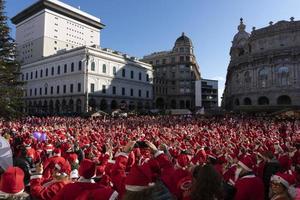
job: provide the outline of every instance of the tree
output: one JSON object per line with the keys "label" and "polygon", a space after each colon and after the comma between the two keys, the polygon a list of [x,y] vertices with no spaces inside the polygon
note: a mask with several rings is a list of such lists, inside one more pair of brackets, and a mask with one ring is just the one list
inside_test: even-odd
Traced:
{"label": "tree", "polygon": [[7,118],[11,118],[16,117],[21,115],[23,90],[22,89],[23,82],[19,80],[20,74],[20,64],[16,60],[16,46],[14,40],[9,36],[10,30],[7,24],[7,17],[4,15],[6,14],[4,10],[5,6],[5,0],[0,0],[0,116]]}

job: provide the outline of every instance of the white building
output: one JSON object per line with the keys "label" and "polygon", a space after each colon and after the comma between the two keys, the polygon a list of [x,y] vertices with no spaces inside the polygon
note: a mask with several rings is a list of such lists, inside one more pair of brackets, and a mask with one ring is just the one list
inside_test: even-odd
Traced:
{"label": "white building", "polygon": [[41,0],[22,11],[12,18],[12,22],[16,25],[16,40],[18,53],[20,62],[25,63],[29,63],[60,52],[81,46],[100,45],[100,31],[105,26],[101,23],[100,19],[73,7],[56,0]]}
{"label": "white building", "polygon": [[72,7],[55,0],[41,0],[23,11],[16,15],[12,20],[16,25],[17,48],[20,55],[19,59],[23,62],[21,68],[22,76],[22,80],[26,81],[25,88],[25,98],[26,109],[28,113],[78,113],[85,112],[91,109],[112,110],[127,105],[129,109],[139,109],[152,107],[153,95],[152,83],[153,75],[152,65],[141,62],[137,59],[113,50],[100,48],[100,31],[104,26],[99,19]]}

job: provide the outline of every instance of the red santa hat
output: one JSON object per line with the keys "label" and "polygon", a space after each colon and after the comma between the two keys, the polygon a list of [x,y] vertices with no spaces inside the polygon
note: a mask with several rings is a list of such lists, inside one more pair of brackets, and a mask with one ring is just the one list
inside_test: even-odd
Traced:
{"label": "red santa hat", "polygon": [[56,163],[55,165],[55,169],[59,176],[60,175],[66,176],[69,175],[71,172],[71,167],[68,161],[61,163]]}
{"label": "red santa hat", "polygon": [[79,175],[86,179],[89,179],[95,176],[96,172],[96,163],[91,160],[87,159],[83,159],[80,164],[78,172],[79,172]]}
{"label": "red santa hat", "polygon": [[238,165],[242,167],[244,169],[248,171],[252,171],[253,169],[254,164],[253,162],[253,158],[252,160],[251,156],[245,156],[241,159],[240,160],[239,162],[238,160]]}
{"label": "red santa hat", "polygon": [[291,160],[288,155],[284,155],[280,156],[278,160],[280,165],[283,169],[285,171],[287,171],[291,169],[292,162],[292,158]]}
{"label": "red santa hat", "polygon": [[280,183],[286,187],[287,188],[289,188],[295,181],[295,177],[293,175],[285,173],[281,173],[279,172],[277,173],[271,177],[271,181],[273,182]]}
{"label": "red santa hat", "polygon": [[128,176],[126,177],[125,182],[125,186],[126,190],[136,192],[141,191],[145,189],[147,189],[155,185],[155,183],[153,180],[153,174],[151,170],[150,165],[147,163],[143,164],[145,165],[139,166],[136,165],[132,167],[130,172]]}
{"label": "red santa hat", "polygon": [[18,167],[13,167],[11,166],[7,168],[7,170],[1,175],[0,184],[0,191],[4,193],[11,194],[15,194],[23,192],[24,188],[24,184],[23,180],[24,178],[24,174],[23,170]]}

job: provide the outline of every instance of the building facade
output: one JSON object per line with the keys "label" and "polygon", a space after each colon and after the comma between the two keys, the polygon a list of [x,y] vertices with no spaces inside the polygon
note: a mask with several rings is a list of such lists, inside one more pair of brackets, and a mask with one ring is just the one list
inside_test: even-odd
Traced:
{"label": "building facade", "polygon": [[218,81],[216,80],[205,79],[201,79],[201,87],[202,103],[202,107],[206,110],[214,109],[218,108]]}
{"label": "building facade", "polygon": [[99,19],[88,14],[56,0],[41,0],[16,15],[12,20],[16,25],[16,34],[17,50],[20,56],[16,58],[22,62],[21,69],[22,74],[21,79],[26,82],[24,89],[25,110],[31,114],[55,114],[78,113],[87,112],[91,110],[103,110],[108,111],[121,107],[126,107],[130,109],[143,109],[152,107],[153,94],[153,84],[152,86],[153,73],[152,66],[146,63],[141,62],[137,58],[109,49],[100,48],[100,31],[104,26]]}
{"label": "building facade", "polygon": [[144,56],[143,61],[153,65],[154,71],[153,83],[154,103],[156,108],[163,109],[195,109],[195,81],[200,80],[200,74],[199,67],[196,61],[194,53],[192,41],[183,33],[176,41],[174,46],[171,51],[156,52],[146,56]]}
{"label": "building facade", "polygon": [[274,24],[270,22],[269,26],[256,30],[254,27],[251,34],[247,33],[242,18],[238,28],[238,32],[234,37],[230,51],[231,60],[228,67],[225,88],[223,96],[222,106],[228,110],[243,111],[273,111],[288,108],[300,108],[300,21],[294,21],[294,17],[289,21],[280,21]]}

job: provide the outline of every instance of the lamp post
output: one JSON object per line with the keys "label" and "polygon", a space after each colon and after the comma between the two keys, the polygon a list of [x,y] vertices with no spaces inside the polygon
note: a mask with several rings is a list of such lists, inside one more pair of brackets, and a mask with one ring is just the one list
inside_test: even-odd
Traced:
{"label": "lamp post", "polygon": [[88,50],[86,50],[86,62],[85,77],[85,99],[86,97],[85,101],[86,99],[85,106],[85,111],[86,113],[89,112],[89,107],[88,103],[89,105],[88,94],[88,75],[89,59]]}

